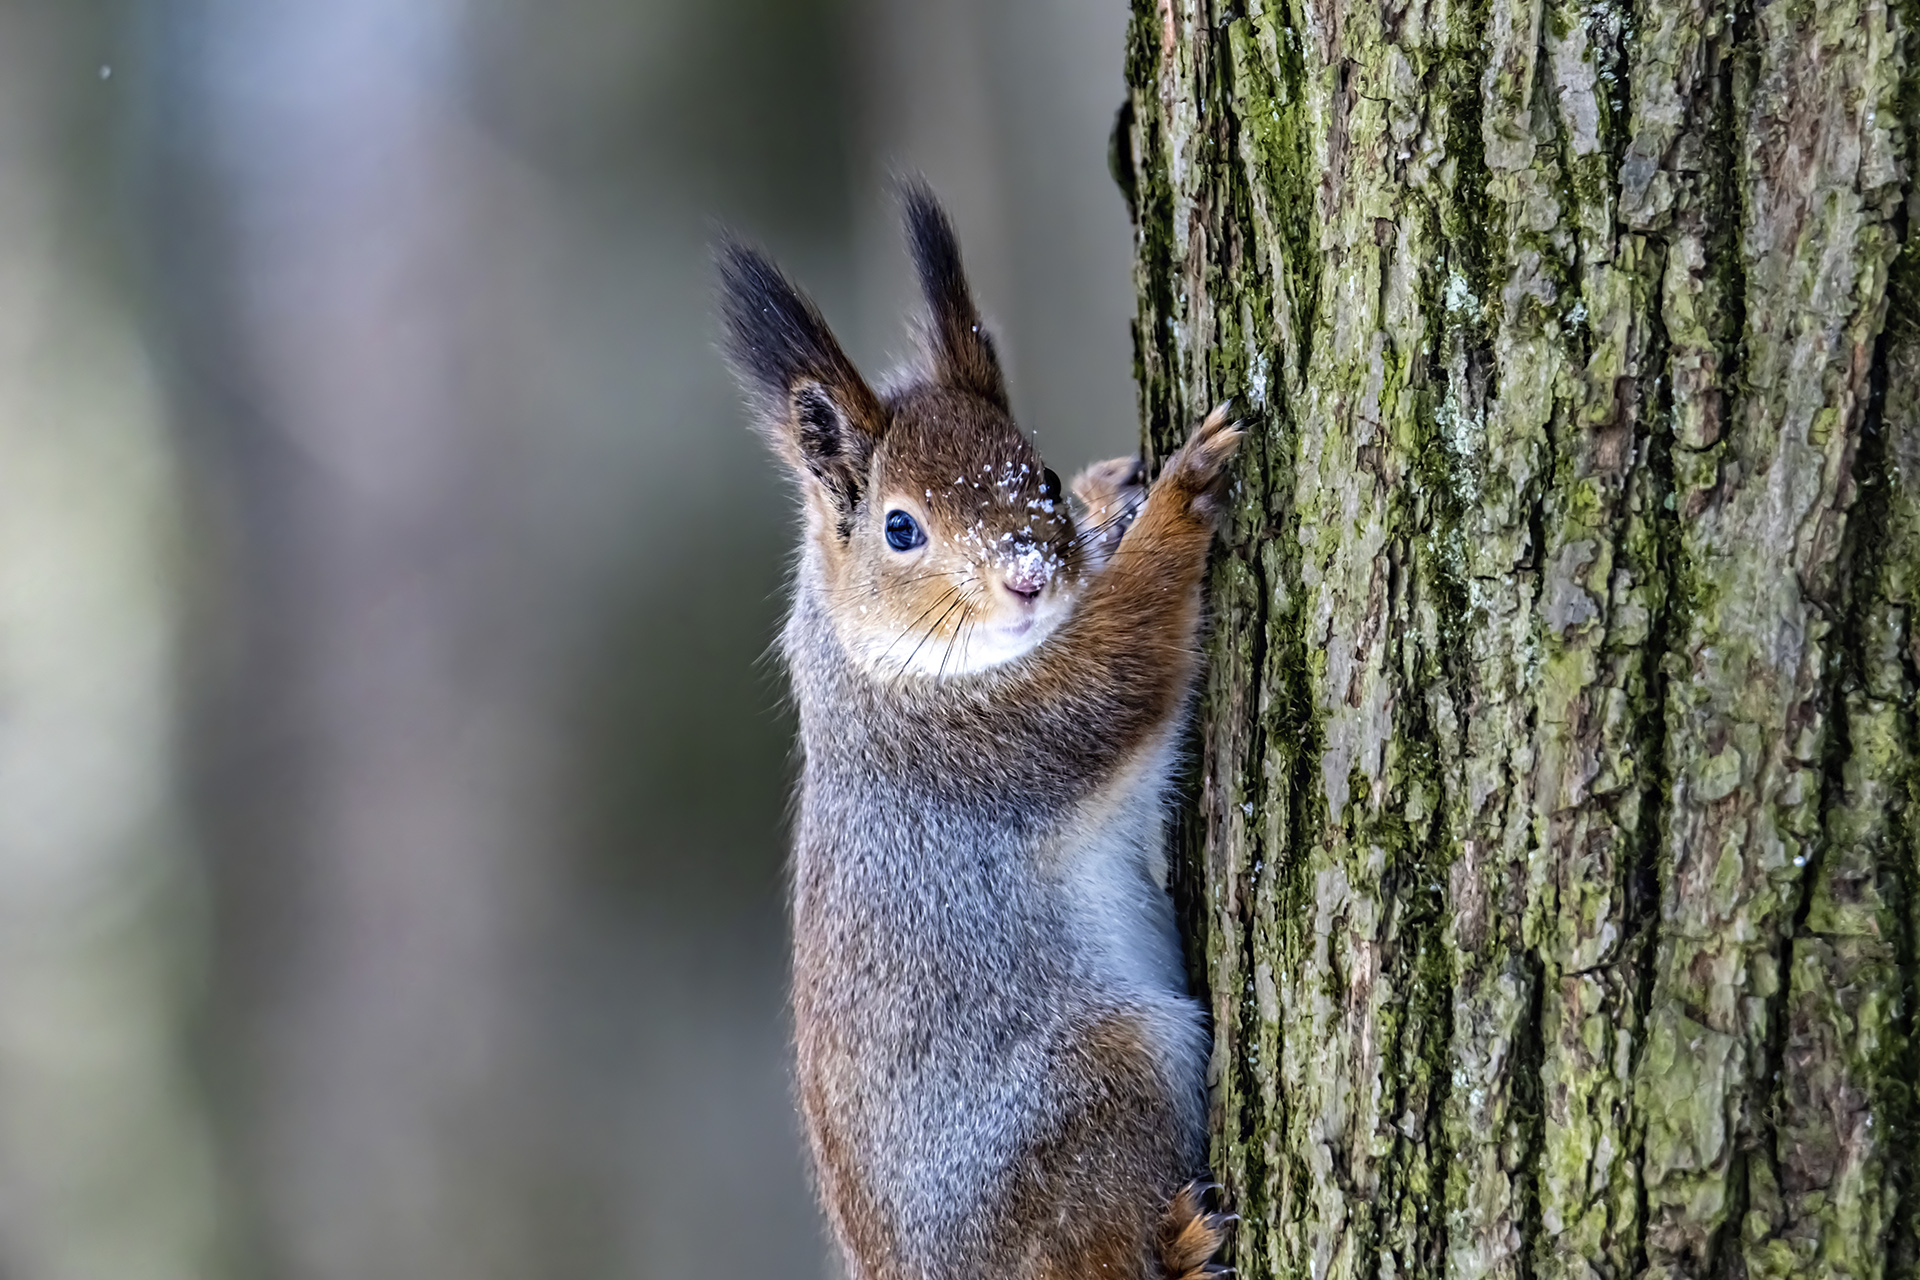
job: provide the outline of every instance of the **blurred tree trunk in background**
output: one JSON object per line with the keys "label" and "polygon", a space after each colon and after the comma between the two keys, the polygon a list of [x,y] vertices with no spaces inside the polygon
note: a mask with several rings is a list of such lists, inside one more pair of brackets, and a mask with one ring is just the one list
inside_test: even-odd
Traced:
{"label": "blurred tree trunk in background", "polygon": [[[219,927],[211,1054],[256,1273],[288,1280],[457,1280],[821,1274],[822,1248],[797,1149],[781,1010],[780,820],[787,741],[773,674],[752,666],[774,629],[788,506],[711,344],[708,248],[716,215],[750,207],[844,281],[848,190],[834,8],[817,0],[726,0],[708,5],[588,0],[166,0],[140,31],[152,59],[153,254],[179,423],[206,515],[193,744]],[[750,1228],[715,1234],[715,1211]]]}
{"label": "blurred tree trunk in background", "polygon": [[178,791],[176,674],[183,588],[183,488],[112,232],[115,81],[102,59],[113,47],[111,5],[62,3],[0,5],[0,1274],[11,1280],[170,1280],[231,1275],[212,1137],[188,1042],[204,981],[205,916]]}
{"label": "blurred tree trunk in background", "polygon": [[212,803],[222,854],[239,1143],[269,1273],[293,1280],[481,1280],[576,1274],[591,1252],[551,1221],[564,1169],[534,991],[534,950],[558,861],[547,792],[555,663],[523,518],[539,419],[526,410],[521,268],[538,256],[522,183],[464,113],[461,4],[299,0],[260,6],[211,2],[199,14],[207,195],[220,231],[211,262],[224,329],[192,388],[217,399],[188,415],[226,419],[237,612],[246,663],[231,678]]}
{"label": "blurred tree trunk in background", "polygon": [[1137,215],[1138,369],[1151,448],[1162,457],[1210,403],[1239,395],[1254,428],[1211,588],[1217,620],[1201,719],[1202,781],[1187,825],[1189,917],[1216,1027],[1216,1164],[1244,1220],[1235,1251],[1242,1276],[1913,1276],[1920,1221],[1916,960],[1920,879],[1916,594],[1920,589],[1920,273],[1907,236],[1916,108],[1912,9],[1880,3],[1518,3],[1513,0],[1222,5],[1137,2],[1117,163]]}

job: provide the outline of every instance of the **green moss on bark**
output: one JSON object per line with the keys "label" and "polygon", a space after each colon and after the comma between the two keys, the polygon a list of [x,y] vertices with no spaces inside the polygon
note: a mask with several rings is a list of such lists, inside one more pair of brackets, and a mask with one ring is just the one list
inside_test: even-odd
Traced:
{"label": "green moss on bark", "polygon": [[[1139,217],[1138,367],[1150,454],[1163,457],[1207,405],[1237,396],[1255,429],[1211,586],[1215,613],[1183,859],[1186,917],[1216,1023],[1216,1162],[1245,1217],[1235,1259],[1246,1276],[1758,1274],[1790,1265],[1911,1269],[1913,1108],[1900,1073],[1914,1066],[1913,654],[1901,522],[1920,464],[1902,472],[1894,430],[1876,447],[1868,377],[1904,221],[1906,29],[1883,7],[1612,6],[1469,0],[1431,5],[1139,4],[1129,43],[1131,202]],[[1853,493],[1883,474],[1877,507]]]}

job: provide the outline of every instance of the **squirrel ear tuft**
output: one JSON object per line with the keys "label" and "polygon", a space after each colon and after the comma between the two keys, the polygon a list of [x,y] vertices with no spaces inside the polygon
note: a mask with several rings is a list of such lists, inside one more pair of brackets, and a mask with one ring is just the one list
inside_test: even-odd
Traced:
{"label": "squirrel ear tuft", "polygon": [[978,395],[1005,411],[1009,406],[1003,375],[991,340],[974,305],[962,267],[959,247],[949,220],[929,188],[920,180],[908,180],[901,185],[908,241],[929,313],[928,346],[935,382]]}
{"label": "squirrel ear tuft", "polygon": [[838,512],[843,530],[860,498],[873,449],[884,429],[885,415],[880,402],[846,356],[819,311],[759,252],[731,240],[722,243],[718,257],[727,352],[773,445],[799,475],[818,481]]}

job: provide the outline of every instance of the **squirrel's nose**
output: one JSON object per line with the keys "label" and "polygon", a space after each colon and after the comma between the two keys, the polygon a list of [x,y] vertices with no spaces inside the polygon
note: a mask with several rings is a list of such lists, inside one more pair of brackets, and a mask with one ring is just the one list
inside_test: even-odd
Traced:
{"label": "squirrel's nose", "polygon": [[1009,592],[1023,601],[1032,602],[1044,588],[1048,579],[1047,568],[1039,551],[1028,538],[1020,538],[1018,553],[1008,569],[1003,580]]}
{"label": "squirrel's nose", "polygon": [[1014,557],[1006,569],[1006,589],[1030,605],[1046,586],[1046,558],[1033,539],[1032,533],[1013,533]]}
{"label": "squirrel's nose", "polygon": [[1045,584],[1044,577],[1036,574],[1030,576],[1020,571],[1014,571],[1005,580],[1005,585],[1011,594],[1029,603],[1039,595]]}

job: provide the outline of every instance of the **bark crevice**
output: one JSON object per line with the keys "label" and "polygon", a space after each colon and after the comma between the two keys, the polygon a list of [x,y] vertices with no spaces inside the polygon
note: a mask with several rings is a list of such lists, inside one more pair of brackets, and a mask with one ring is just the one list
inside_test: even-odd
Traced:
{"label": "bark crevice", "polygon": [[[1634,736],[1646,762],[1640,781],[1639,804],[1624,919],[1632,969],[1628,1079],[1638,1078],[1647,1042],[1644,1032],[1652,1010],[1660,940],[1661,886],[1670,875],[1668,810],[1664,801],[1675,783],[1668,755],[1668,709],[1671,704],[1671,673],[1679,664],[1676,641],[1685,632],[1684,601],[1675,587],[1675,564],[1680,554],[1676,483],[1672,459],[1672,381],[1666,371],[1670,345],[1657,307],[1650,313],[1647,358],[1653,385],[1651,425],[1644,439],[1648,507],[1653,533],[1652,613],[1640,671],[1646,689]],[[1632,1275],[1644,1274],[1648,1266],[1649,1201],[1645,1179],[1635,1179],[1633,1216],[1624,1249]],[[1646,1156],[1645,1118],[1636,1107],[1625,1118],[1626,1138],[1633,1168],[1644,1169]]]}

